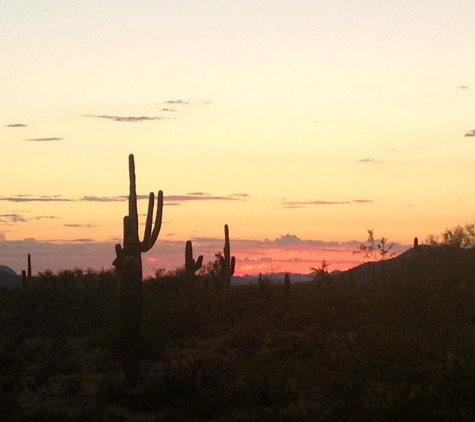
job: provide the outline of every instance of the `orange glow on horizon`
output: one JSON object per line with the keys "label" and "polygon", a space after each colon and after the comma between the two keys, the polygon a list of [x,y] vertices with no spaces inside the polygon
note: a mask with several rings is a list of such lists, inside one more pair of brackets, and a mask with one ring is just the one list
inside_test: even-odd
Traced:
{"label": "orange glow on horizon", "polygon": [[251,258],[240,253],[235,255],[237,260],[235,274],[241,276],[247,274],[285,272],[306,274],[311,272],[313,268],[319,268],[324,260],[329,266],[329,271],[337,270],[342,271],[349,269],[364,262],[363,256],[358,254],[354,254],[353,251],[343,247],[326,250],[304,245],[292,246],[287,249],[284,247],[263,249],[259,250],[259,255],[253,255]]}

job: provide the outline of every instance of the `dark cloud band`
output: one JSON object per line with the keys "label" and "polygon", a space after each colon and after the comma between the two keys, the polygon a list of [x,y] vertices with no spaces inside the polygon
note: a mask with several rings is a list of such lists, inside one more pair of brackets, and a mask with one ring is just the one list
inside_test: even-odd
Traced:
{"label": "dark cloud band", "polygon": [[84,115],[84,117],[90,117],[110,120],[118,122],[130,122],[134,123],[148,121],[160,120],[169,119],[165,117],[153,116],[126,116],[104,115]]}
{"label": "dark cloud band", "polygon": [[35,142],[52,142],[64,140],[64,138],[56,137],[45,137],[43,138],[32,138],[24,139],[24,141]]}

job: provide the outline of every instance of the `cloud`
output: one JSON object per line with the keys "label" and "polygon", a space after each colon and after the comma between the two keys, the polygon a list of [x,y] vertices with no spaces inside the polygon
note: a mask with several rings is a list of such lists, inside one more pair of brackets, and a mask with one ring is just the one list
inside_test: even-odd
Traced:
{"label": "cloud", "polygon": [[[124,201],[128,199],[128,196],[113,196],[109,197],[101,196],[83,196],[80,200],[80,201],[93,202],[119,202]],[[140,198],[138,199],[142,199],[144,198]]]}
{"label": "cloud", "polygon": [[297,206],[312,205],[346,205],[351,203],[351,201],[326,201],[316,200],[314,201],[301,201],[303,202],[297,201],[286,201],[282,203],[285,205],[291,206],[293,207]]}
{"label": "cloud", "polygon": [[0,222],[7,224],[14,224],[20,222],[26,222],[30,220],[34,220],[38,221],[44,219],[57,219],[60,217],[54,216],[38,216],[30,218],[27,218],[22,215],[14,213],[10,214],[6,214],[0,215]]}
{"label": "cloud", "polygon": [[283,208],[290,209],[306,208],[304,207],[306,206],[301,205],[287,205]]}
{"label": "cloud", "polygon": [[[21,195],[14,196],[8,196],[0,197],[0,201],[15,202],[80,202],[122,202],[127,200],[129,196],[113,196],[109,197],[99,196],[84,196],[78,199],[72,198],[65,198],[58,195],[52,196],[43,196]],[[138,200],[144,199],[148,199],[148,195],[137,195]]]}
{"label": "cloud", "polygon": [[190,105],[191,102],[189,101],[187,101],[179,99],[177,100],[171,100],[165,101],[165,103],[170,104],[188,105]]}
{"label": "cloud", "polygon": [[169,206],[168,201],[177,203],[181,202],[194,201],[243,201],[242,197],[222,196],[213,196],[207,193],[201,192],[196,192],[196,193],[184,195],[175,195],[165,196],[164,200],[166,201]]}
{"label": "cloud", "polygon": [[290,245],[301,244],[302,240],[295,235],[285,234],[287,235],[282,235],[274,240],[273,243],[277,245]]}
{"label": "cloud", "polygon": [[70,223],[72,224],[66,224],[62,225],[65,227],[76,228],[88,228],[97,227],[97,226],[90,224],[76,224]]}
{"label": "cloud", "polygon": [[465,137],[475,137],[475,129],[474,129],[470,131],[463,136]]}
{"label": "cloud", "polygon": [[354,203],[371,203],[375,201],[368,199],[356,199],[349,201],[323,201],[319,200],[309,201],[285,201],[281,203],[288,209],[298,208],[302,208],[308,205],[348,205]]}
{"label": "cloud", "polygon": [[162,108],[161,111],[164,112],[177,112],[177,110],[176,109],[166,108]]}
{"label": "cloud", "polygon": [[6,214],[0,215],[0,222],[7,224],[11,224],[27,222],[28,221],[33,220],[37,221],[45,219],[57,219],[60,217],[54,216],[38,216],[30,218],[27,218],[22,215],[14,213],[10,214]]}
{"label": "cloud", "polygon": [[378,164],[383,164],[383,162],[379,160],[375,159],[367,158],[363,159],[361,159],[356,162],[361,163]]}
{"label": "cloud", "polygon": [[9,224],[20,222],[26,222],[27,220],[26,218],[19,214],[4,214],[0,215],[0,222],[4,223]]}
{"label": "cloud", "polygon": [[191,192],[193,193],[188,193],[185,195],[196,196],[209,196],[210,194],[206,192]]}
{"label": "cloud", "polygon": [[463,85],[457,86],[458,89],[464,90],[469,89],[469,86]]}
{"label": "cloud", "polygon": [[244,193],[237,193],[233,194],[228,195],[231,197],[243,198],[247,198],[251,195]]}
{"label": "cloud", "polygon": [[387,149],[387,151],[394,152],[409,152],[422,150],[426,148],[425,146],[420,146],[409,149],[403,149],[391,148]]}
{"label": "cloud", "polygon": [[6,196],[0,197],[0,201],[15,202],[19,203],[22,202],[68,202],[72,201],[71,199],[63,198],[59,196],[41,196],[37,197],[30,195],[17,195],[15,196]]}
{"label": "cloud", "polygon": [[[124,202],[128,200],[128,195],[112,196],[84,196],[80,198],[65,198],[58,195],[52,196],[15,195],[11,196],[0,196],[0,201],[21,203],[28,202],[96,202],[100,203],[117,202]],[[164,196],[164,201],[167,206],[179,205],[183,202],[194,201],[243,201],[249,195],[245,194],[234,194],[227,196],[214,196],[206,192],[195,192],[183,195],[174,195]],[[137,200],[148,200],[150,195],[141,195],[137,195]]]}
{"label": "cloud", "polygon": [[169,119],[165,117],[153,116],[125,116],[103,115],[82,115],[85,117],[90,117],[104,119],[112,120],[118,122],[134,122],[134,123],[138,122]]}
{"label": "cloud", "polygon": [[15,128],[19,128],[28,127],[28,125],[20,123],[17,123],[13,124],[9,124],[4,127]]}
{"label": "cloud", "polygon": [[56,137],[46,137],[44,138],[33,138],[23,139],[23,141],[36,142],[51,142],[64,140],[64,138]]}

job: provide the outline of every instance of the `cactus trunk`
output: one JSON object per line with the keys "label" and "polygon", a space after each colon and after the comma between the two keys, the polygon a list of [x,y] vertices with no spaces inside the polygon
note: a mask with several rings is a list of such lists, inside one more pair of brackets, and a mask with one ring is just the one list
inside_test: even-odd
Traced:
{"label": "cactus trunk", "polygon": [[32,275],[31,256],[29,253],[27,256],[27,271],[23,270],[22,271],[22,284],[25,289],[28,288],[31,283]]}
{"label": "cactus trunk", "polygon": [[32,255],[28,254],[27,269],[28,270],[27,275],[27,280],[30,281],[32,276],[32,269],[31,260],[31,256]]}

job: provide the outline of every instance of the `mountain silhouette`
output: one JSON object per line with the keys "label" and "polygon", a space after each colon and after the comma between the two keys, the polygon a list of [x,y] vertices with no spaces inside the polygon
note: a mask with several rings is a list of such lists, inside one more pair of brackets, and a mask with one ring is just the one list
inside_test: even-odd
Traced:
{"label": "mountain silhouette", "polygon": [[12,288],[21,286],[21,277],[17,274],[10,267],[2,265],[0,265],[0,287]]}
{"label": "mountain silhouette", "polygon": [[414,275],[424,276],[425,277],[429,276],[439,280],[446,279],[460,279],[460,277],[471,277],[475,276],[475,249],[471,248],[461,248],[453,246],[443,245],[420,245],[390,259],[365,263],[335,275],[336,279],[352,279],[358,282],[362,282],[374,280],[389,275],[395,276],[402,275],[409,272]]}

